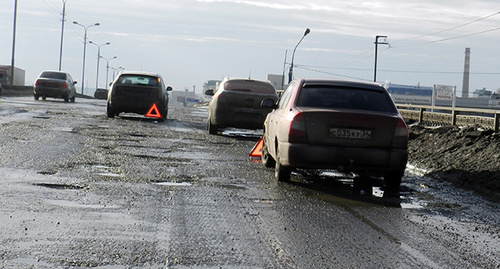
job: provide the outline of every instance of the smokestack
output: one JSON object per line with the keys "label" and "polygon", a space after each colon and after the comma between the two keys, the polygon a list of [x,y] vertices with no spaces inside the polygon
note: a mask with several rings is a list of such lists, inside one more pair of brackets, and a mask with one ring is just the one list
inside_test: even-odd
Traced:
{"label": "smokestack", "polygon": [[462,97],[467,98],[469,95],[469,82],[470,62],[470,48],[466,48],[465,51],[465,58],[464,67],[463,80],[462,93]]}

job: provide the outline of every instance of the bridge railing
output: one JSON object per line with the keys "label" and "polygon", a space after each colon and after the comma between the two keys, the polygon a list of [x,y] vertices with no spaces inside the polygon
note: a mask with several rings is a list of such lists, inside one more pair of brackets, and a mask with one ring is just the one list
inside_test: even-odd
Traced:
{"label": "bridge railing", "polygon": [[500,110],[487,109],[471,108],[444,107],[419,105],[396,104],[400,113],[406,121],[417,121],[423,124],[435,125],[440,124],[448,125],[467,126],[479,125],[484,128],[491,129],[498,133],[500,128]]}

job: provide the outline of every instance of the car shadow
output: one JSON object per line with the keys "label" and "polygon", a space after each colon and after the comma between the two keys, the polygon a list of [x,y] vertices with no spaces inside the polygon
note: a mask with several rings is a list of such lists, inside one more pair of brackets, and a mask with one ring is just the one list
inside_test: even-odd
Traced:
{"label": "car shadow", "polygon": [[326,170],[315,170],[302,170],[298,169],[292,173],[291,181],[283,184],[290,184],[301,188],[309,192],[310,196],[330,202],[338,204],[351,204],[354,202],[366,203],[400,208],[402,200],[401,195],[388,197],[384,196],[383,181],[381,178],[369,177],[362,177],[340,173],[336,171]]}
{"label": "car shadow", "polygon": [[161,119],[146,117],[142,115],[136,115],[128,113],[126,114],[113,117],[116,119],[119,119],[131,121],[143,122],[162,123],[168,122],[169,119],[168,118],[163,121],[159,120]]}

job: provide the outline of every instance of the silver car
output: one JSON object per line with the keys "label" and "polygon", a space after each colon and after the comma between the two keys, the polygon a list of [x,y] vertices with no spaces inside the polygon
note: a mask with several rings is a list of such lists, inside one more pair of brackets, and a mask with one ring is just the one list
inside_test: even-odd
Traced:
{"label": "silver car", "polygon": [[209,90],[204,93],[213,96],[209,103],[208,130],[210,134],[216,134],[220,128],[231,127],[249,129],[262,129],[265,117],[272,109],[260,107],[261,101],[265,99],[271,99],[276,101],[278,98],[276,90],[271,82],[267,81],[251,79],[235,79],[225,78],[219,85],[215,92]]}
{"label": "silver car", "polygon": [[288,181],[293,168],[312,169],[335,169],[339,171],[384,177],[386,193],[398,193],[401,180],[408,160],[408,131],[404,121],[386,90],[378,84],[327,79],[302,79],[293,81],[284,92],[277,104],[271,98],[262,102],[262,107],[275,109],[265,119],[262,152],[262,163],[268,167],[275,167],[275,175],[279,181]]}
{"label": "silver car", "polygon": [[66,102],[75,102],[76,94],[76,86],[77,82],[73,80],[70,74],[66,72],[58,71],[49,71],[42,71],[35,81],[34,88],[34,96],[35,100],[39,100],[40,96],[45,101],[47,97],[58,98],[62,98]]}

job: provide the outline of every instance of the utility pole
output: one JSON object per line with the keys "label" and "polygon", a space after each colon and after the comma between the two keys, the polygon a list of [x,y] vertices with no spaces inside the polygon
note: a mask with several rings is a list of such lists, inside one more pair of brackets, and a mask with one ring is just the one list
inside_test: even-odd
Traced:
{"label": "utility pole", "polygon": [[[375,56],[374,73],[374,77],[373,81],[376,82],[377,74],[377,66],[378,48],[378,44],[384,44],[388,45],[390,44],[386,41],[387,37],[388,36],[383,36],[377,35],[375,39]],[[384,38],[384,41],[380,42],[377,40],[380,38]]]}
{"label": "utility pole", "polygon": [[60,44],[59,63],[59,69],[57,70],[61,71],[62,66],[62,62],[63,44],[63,39],[64,33],[65,19],[66,11],[65,13],[66,1],[68,0],[62,0],[63,2],[62,19],[61,33]]}

